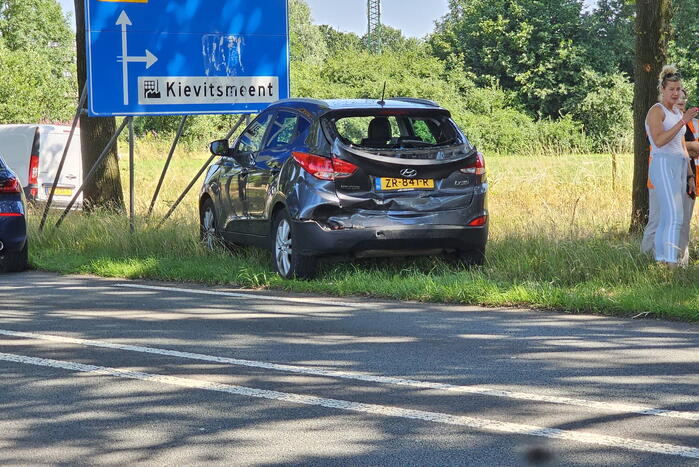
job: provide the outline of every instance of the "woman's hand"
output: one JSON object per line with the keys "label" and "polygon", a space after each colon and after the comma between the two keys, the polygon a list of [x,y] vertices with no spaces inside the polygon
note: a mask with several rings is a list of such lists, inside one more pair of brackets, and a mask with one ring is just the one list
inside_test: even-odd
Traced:
{"label": "woman's hand", "polygon": [[693,199],[696,199],[696,181],[695,177],[691,176],[693,177],[688,177],[687,182],[688,183],[687,190],[688,196]]}
{"label": "woman's hand", "polygon": [[687,192],[688,196],[692,199],[696,199],[697,191],[696,175],[694,166],[691,162],[688,164],[687,181]]}
{"label": "woman's hand", "polygon": [[699,142],[695,141],[690,141],[692,142],[687,142],[685,143],[690,157],[695,159],[699,157]]}
{"label": "woman's hand", "polygon": [[684,122],[688,122],[695,118],[699,112],[699,108],[695,107],[689,109],[684,113],[682,118]]}

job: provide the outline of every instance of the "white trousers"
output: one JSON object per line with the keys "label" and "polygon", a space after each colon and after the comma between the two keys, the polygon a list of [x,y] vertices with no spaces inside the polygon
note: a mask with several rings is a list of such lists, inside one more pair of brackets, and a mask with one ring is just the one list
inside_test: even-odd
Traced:
{"label": "white trousers", "polygon": [[[655,249],[655,235],[660,221],[659,205],[656,196],[656,189],[649,189],[649,216],[648,223],[645,228],[641,245],[641,251],[644,253],[653,253]],[[695,204],[695,200],[687,196],[683,196],[683,208],[684,214],[682,228],[680,233],[679,250],[680,248],[679,261],[681,265],[689,264],[689,245],[691,221]]]}
{"label": "white trousers", "polygon": [[656,261],[686,264],[688,260],[689,231],[694,202],[686,193],[688,159],[682,155],[675,154],[655,153],[652,157],[649,173],[650,182],[656,187],[650,190],[649,195],[650,207],[649,222],[645,229],[641,249],[648,252],[654,249]]}

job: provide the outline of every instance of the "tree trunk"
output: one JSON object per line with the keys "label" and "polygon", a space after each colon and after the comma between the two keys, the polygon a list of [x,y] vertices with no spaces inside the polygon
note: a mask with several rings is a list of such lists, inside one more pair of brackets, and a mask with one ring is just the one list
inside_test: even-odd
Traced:
{"label": "tree trunk", "polygon": [[648,109],[659,100],[657,86],[659,74],[667,59],[667,48],[672,12],[672,0],[636,0],[636,43],[634,109],[634,172],[632,194],[632,215],[630,232],[640,232],[647,222],[649,205],[647,185],[648,171],[649,143],[646,136],[645,121]]}
{"label": "tree trunk", "polygon": [[[116,144],[96,172],[92,180],[85,185],[84,192],[85,208],[90,209],[98,207],[118,211],[124,211],[124,201],[118,163]],[[87,174],[99,157],[116,130],[115,117],[89,117],[83,113],[80,118],[80,133],[83,168],[83,173]],[[78,91],[82,91],[86,78],[85,21],[84,0],[74,0],[76,24]],[[92,97],[88,95],[88,103]]]}

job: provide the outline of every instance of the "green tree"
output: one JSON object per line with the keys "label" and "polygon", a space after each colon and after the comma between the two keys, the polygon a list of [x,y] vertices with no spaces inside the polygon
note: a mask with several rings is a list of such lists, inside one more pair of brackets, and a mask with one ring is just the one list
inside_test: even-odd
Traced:
{"label": "green tree", "polygon": [[3,38],[5,46],[11,50],[44,50],[48,48],[63,47],[68,48],[72,47],[73,36],[67,20],[64,15],[59,4],[56,0],[0,0],[0,34]]}
{"label": "green tree", "polygon": [[604,75],[587,70],[580,78],[582,85],[590,90],[578,99],[571,99],[564,110],[569,115],[582,124],[585,131],[594,145],[594,150],[603,151],[632,148],[633,135],[630,129],[633,128],[633,114],[632,110],[633,96],[633,85],[624,73],[609,73]]}
{"label": "green tree", "polygon": [[51,69],[46,63],[45,56],[33,50],[10,50],[0,45],[0,123],[36,123],[44,121],[66,120],[74,110],[69,107],[75,101],[67,97],[74,91],[65,80],[57,80]]}
{"label": "green tree", "polygon": [[537,122],[512,103],[512,95],[497,87],[477,88],[470,76],[460,71],[448,70],[446,63],[421,50],[399,51],[385,50],[380,54],[373,54],[366,50],[344,50],[329,57],[323,67],[304,64],[292,66],[292,87],[294,95],[321,99],[342,97],[353,98],[379,99],[385,82],[386,86],[386,97],[405,96],[432,99],[449,109],[456,122],[463,128],[470,140],[483,150],[491,152],[518,153],[529,151],[540,151],[545,147],[558,152],[571,151],[585,146],[585,138],[580,125],[568,118],[551,121]]}
{"label": "green tree", "polygon": [[668,45],[669,61],[677,64],[683,76],[683,84],[689,92],[693,105],[699,104],[699,61],[697,55],[699,47],[699,3],[695,0],[673,0],[672,35]]}
{"label": "green tree", "polygon": [[297,62],[305,62],[318,65],[322,63],[328,55],[328,50],[325,38],[321,29],[312,23],[311,12],[310,8],[305,0],[289,0],[290,52],[291,60]]}
{"label": "green tree", "polygon": [[0,105],[0,120],[8,122],[66,121],[73,112],[76,100],[75,89],[73,34],[57,0],[0,0],[0,96],[4,96]]}
{"label": "green tree", "polygon": [[585,41],[592,65],[595,70],[604,73],[616,73],[620,71],[629,76],[633,76],[634,64],[634,28],[635,6],[633,2],[628,0],[598,0],[596,7],[593,11],[584,15],[583,21],[587,34]]}
{"label": "green tree", "polygon": [[[342,51],[348,50],[368,50],[367,43],[368,39],[366,35],[360,36],[354,33],[343,32],[339,31],[328,25],[319,26],[322,35],[324,36],[329,56],[334,55]],[[386,51],[403,52],[418,50],[426,50],[424,41],[416,38],[406,38],[400,29],[381,24],[380,28],[380,32],[382,40],[382,50]]]}
{"label": "green tree", "polygon": [[589,65],[589,60],[584,42],[585,32],[582,22],[582,2],[578,0],[450,0],[448,14],[438,23],[436,32],[429,41],[435,55],[477,76],[479,84],[497,84],[508,90],[515,91],[523,104],[535,115],[558,117],[568,97],[580,92],[577,88],[579,76]]}
{"label": "green tree", "polygon": [[[395,28],[382,24],[378,30],[381,36],[381,46],[383,51],[405,52],[413,50],[418,50],[424,47],[423,41],[415,38],[406,38],[400,29]],[[361,40],[364,47],[367,48],[368,38],[365,34]]]}
{"label": "green tree", "polygon": [[328,25],[320,25],[319,28],[324,38],[329,56],[332,56],[344,50],[359,50],[365,47],[365,45],[362,41],[362,38],[356,34],[349,32],[345,32],[339,31]]}

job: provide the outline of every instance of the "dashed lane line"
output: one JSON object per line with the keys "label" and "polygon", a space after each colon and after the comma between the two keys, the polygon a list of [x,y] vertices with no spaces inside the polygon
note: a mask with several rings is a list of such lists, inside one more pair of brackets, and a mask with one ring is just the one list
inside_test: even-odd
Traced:
{"label": "dashed lane line", "polygon": [[291,373],[350,380],[434,390],[449,391],[464,394],[480,395],[529,401],[581,407],[623,414],[628,413],[675,418],[699,421],[699,413],[683,411],[668,410],[633,404],[595,401],[573,398],[496,389],[485,386],[466,386],[415,380],[353,372],[339,371],[240,359],[147,347],[99,341],[0,329],[0,335],[62,343],[166,356],[201,361],[277,371]]}
{"label": "dashed lane line", "polygon": [[292,403],[382,416],[425,421],[449,425],[454,425],[483,431],[558,439],[588,444],[695,459],[699,459],[699,448],[582,432],[557,429],[485,419],[380,405],[359,403],[349,401],[252,388],[218,383],[202,380],[131,371],[122,369],[32,357],[13,354],[0,353],[0,360],[22,364],[63,369],[73,371],[176,386]]}

